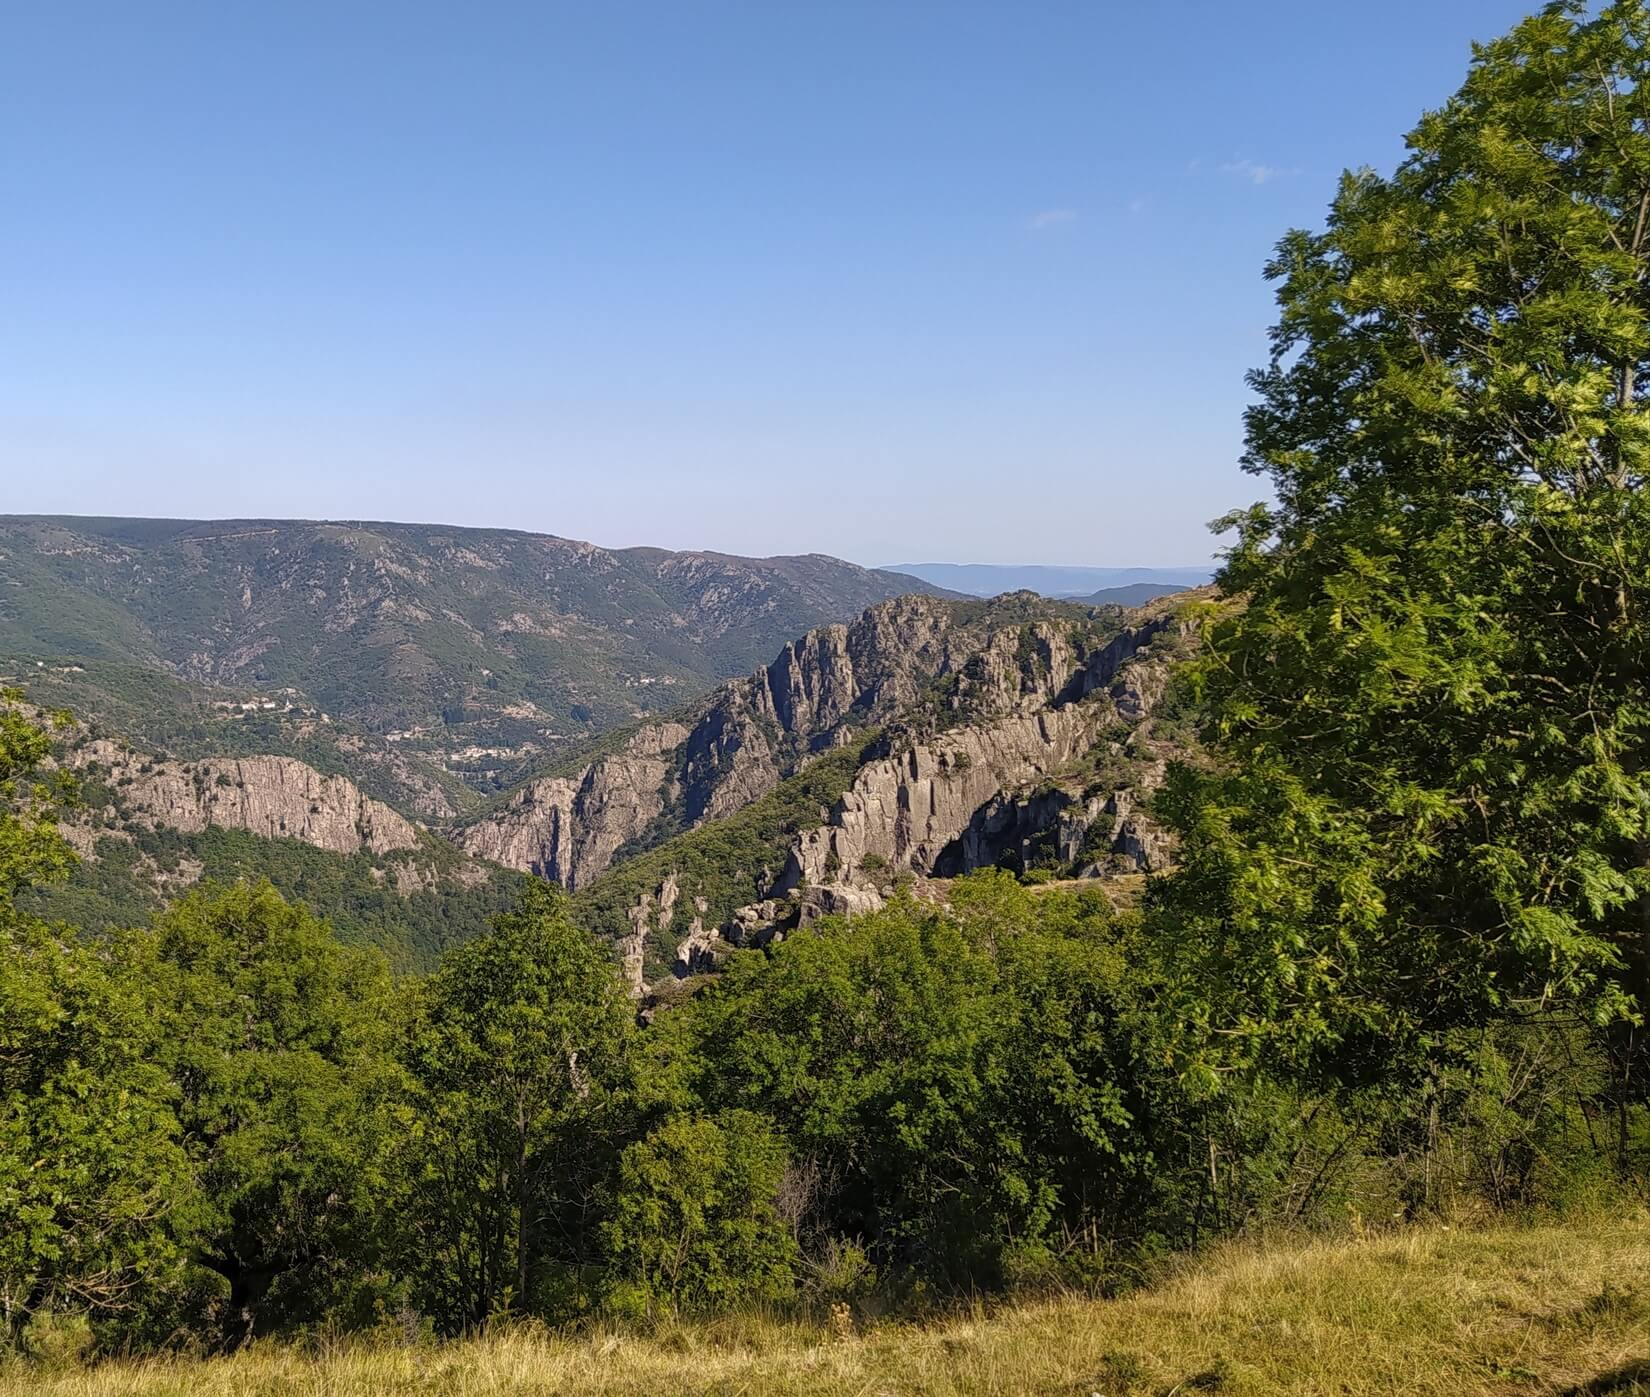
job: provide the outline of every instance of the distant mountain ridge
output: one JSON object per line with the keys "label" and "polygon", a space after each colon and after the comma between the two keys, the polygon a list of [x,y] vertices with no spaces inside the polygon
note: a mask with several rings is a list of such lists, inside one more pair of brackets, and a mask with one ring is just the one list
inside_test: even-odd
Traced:
{"label": "distant mountain ridge", "polygon": [[[875,605],[850,624],[820,627],[786,645],[771,665],[714,689],[696,710],[639,726],[617,747],[577,770],[545,772],[454,835],[459,846],[472,856],[537,873],[575,889],[589,885],[625,850],[731,814],[756,801],[819,755],[849,741],[850,733],[914,714],[937,681],[946,680],[945,710],[976,717],[1008,713],[1028,692],[1045,702],[1051,674],[1068,679],[1074,654],[1102,648],[1116,631],[1116,619],[1097,620],[1084,611],[1021,593],[985,603],[910,596]],[[1041,648],[1057,655],[1031,678],[1020,673]]]}
{"label": "distant mountain ridge", "polygon": [[1192,589],[1186,585],[1163,582],[1139,582],[1126,585],[1102,588],[1085,596],[1069,598],[1077,604],[1091,606],[1119,606],[1130,608],[1141,606],[1160,598]]}
{"label": "distant mountain ridge", "polygon": [[73,708],[153,750],[180,757],[280,754],[349,774],[376,798],[426,818],[451,818],[559,751],[622,724],[680,707],[722,680],[748,672],[793,637],[897,595],[938,591],[932,584],[819,555],[759,559],[648,548],[608,550],[586,542],[516,531],[363,521],[187,520],[0,515],[0,680],[23,682],[39,703]]}
{"label": "distant mountain ridge", "polygon": [[[903,563],[887,565],[884,571],[903,574],[933,586],[984,598],[1026,589],[1050,598],[1087,601],[1097,590],[1129,586],[1152,586],[1160,588],[1150,596],[1165,595],[1169,590],[1202,586],[1213,579],[1213,566],[1161,567],[1099,567],[1043,565],[999,565],[944,563]],[[1107,597],[1103,600],[1128,605],[1124,599]]]}

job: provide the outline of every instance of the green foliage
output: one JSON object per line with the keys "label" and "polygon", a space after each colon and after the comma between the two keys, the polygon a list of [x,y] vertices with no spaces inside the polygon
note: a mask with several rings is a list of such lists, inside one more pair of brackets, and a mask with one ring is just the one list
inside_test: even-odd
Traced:
{"label": "green foliage", "polygon": [[[20,891],[64,877],[72,862],[72,853],[54,827],[55,804],[72,796],[72,789],[46,775],[41,768],[51,750],[51,735],[24,710],[20,691],[0,687],[0,917],[9,916]],[[60,726],[68,720],[61,714],[55,722]]]}
{"label": "green foliage", "polygon": [[1137,1038],[1109,906],[1101,895],[1038,902],[1003,875],[984,874],[960,885],[951,913],[904,899],[849,925],[791,937],[768,957],[744,956],[664,1026],[665,1071],[680,1074],[691,1092],[712,1105],[762,1111],[781,1128],[813,1193],[799,1211],[799,1228],[816,1253],[830,1238],[863,1237],[878,1267],[952,1284],[998,1284],[1009,1248],[1059,1246],[1101,1214],[1107,1222],[1093,1237],[1138,1235],[1151,1216],[1156,1168],[1144,1107],[1154,1074],[1166,1092],[1174,1087]]}
{"label": "green foliage", "polygon": [[787,1165],[784,1146],[762,1117],[736,1109],[714,1116],[671,1116],[623,1152],[601,1230],[611,1278],[607,1305],[620,1314],[646,1314],[661,1303],[675,1309],[700,1310],[787,1298],[793,1291],[796,1244],[776,1205]]}
{"label": "green foliage", "polygon": [[[451,847],[429,837],[416,850],[376,856],[366,849],[346,856],[290,839],[268,839],[240,830],[211,828],[195,833],[136,825],[97,840],[94,857],[77,863],[62,883],[33,889],[23,903],[34,915],[70,923],[92,934],[151,923],[164,907],[164,887],[193,878],[205,884],[267,881],[284,897],[325,915],[340,940],[381,950],[400,971],[429,969],[444,948],[479,934],[514,898],[517,876],[491,869],[477,885],[455,876],[460,859]],[[409,864],[415,885],[402,892],[396,870]]]}
{"label": "green foliage", "polygon": [[[357,910],[350,934],[441,958],[433,974],[392,985],[387,966],[260,882],[192,893],[144,930],[123,930],[100,872],[69,887],[97,937],[41,921],[39,885],[67,871],[41,727],[8,696],[0,708],[0,1304],[10,1342],[49,1355],[382,1319],[456,1333],[517,1313],[552,1321],[810,1299],[1132,1283],[1171,1250],[1250,1227],[1400,1222],[1430,1212],[1575,1207],[1641,1184],[1650,1161],[1642,1024],[1650,977],[1650,628],[1640,591],[1649,572],[1650,10],[1555,4],[1479,54],[1462,92],[1421,124],[1393,177],[1347,176],[1322,234],[1289,234],[1276,259],[1281,318],[1248,424],[1248,467],[1270,478],[1277,504],[1243,514],[1206,645],[1161,711],[1165,733],[1198,724],[1208,756],[1175,769],[1155,808],[1180,834],[1180,870],[1151,882],[1145,915],[1118,914],[1101,891],[1025,887],[995,871],[955,881],[944,904],[900,895],[875,915],[819,924],[729,961],[639,1028],[608,944],[669,873],[711,926],[766,890],[790,839],[845,790],[869,749],[830,751],[745,810],[631,858],[572,899],[531,881],[489,932],[461,944],[456,905],[409,930],[404,901],[371,903],[366,886],[394,869],[264,842],[103,841],[98,869],[179,871],[190,856],[234,877],[279,865],[285,887]],[[664,605],[637,613],[638,634],[669,624],[678,663],[692,669],[658,554],[618,559],[600,584],[543,578],[541,544],[488,535],[487,578],[413,628],[380,607],[363,632],[298,653],[300,586],[274,599],[261,682],[301,668],[386,722],[437,706],[454,726],[524,695],[609,718],[549,633],[476,639],[519,573],[590,625],[618,624],[643,572]],[[95,625],[113,665],[155,625],[191,643],[239,626],[237,589],[166,600],[88,584],[113,555],[218,544],[261,589],[281,580],[262,543],[191,536],[186,525],[103,522],[88,548],[6,550],[3,580],[74,585],[64,633]],[[330,578],[414,574],[406,529],[326,527],[306,557]],[[1131,782],[1149,755],[1137,729],[1061,775],[1100,791]],[[1045,679],[1037,598],[1000,602],[1023,683]],[[966,701],[967,674],[924,695],[918,724],[940,725]],[[1144,1370],[1121,1350],[1100,1369],[1107,1383],[1136,1384]],[[51,617],[26,598],[6,625],[46,635]],[[1182,1385],[1229,1386],[1237,1369],[1216,1361]],[[362,653],[401,664],[394,695]],[[426,530],[418,546],[452,562],[452,539]]]}
{"label": "green foliage", "polygon": [[200,1196],[180,1144],[165,1076],[153,1062],[161,1042],[140,982],[118,957],[73,942],[42,924],[0,913],[0,1299],[0,1323],[11,1341],[23,1340],[32,1321],[59,1308],[94,1314],[110,1334],[144,1335],[151,1322],[164,1321],[167,1299],[182,1282],[185,1225]]}
{"label": "green foliage", "polygon": [[1154,894],[1161,934],[1184,950],[1187,1013],[1214,1061],[1271,1062],[1353,1078],[1394,1067],[1420,1081],[1439,1031],[1567,1002],[1600,1024],[1643,1012],[1650,964],[1644,913],[1650,840],[1650,494],[1644,489],[1650,431],[1642,388],[1650,346],[1643,287],[1650,264],[1650,17],[1641,3],[1617,3],[1586,19],[1580,5],[1553,5],[1478,52],[1465,86],[1410,135],[1410,156],[1393,176],[1346,175],[1322,233],[1289,233],[1270,267],[1280,306],[1270,366],[1254,375],[1246,468],[1268,477],[1278,502],[1233,517],[1240,534],[1220,582],[1248,605],[1212,624],[1195,692],[1223,766],[1176,776],[1161,807],[1182,836],[1184,870]]}
{"label": "green foliage", "polygon": [[602,948],[570,922],[564,894],[546,883],[527,880],[517,909],[499,918],[493,931],[450,951],[425,987],[403,1054],[410,1090],[402,1111],[403,1161],[409,1192],[403,1204],[402,1263],[414,1278],[416,1294],[446,1331],[471,1328],[511,1308],[538,1314],[565,1302],[596,1252],[597,1192],[615,1151],[631,1069],[632,1011],[614,965]]}
{"label": "green foliage", "polygon": [[5,693],[0,693],[0,1324],[11,1343],[23,1339],[30,1324],[63,1306],[139,1324],[171,1286],[181,1265],[174,1220],[189,1209],[193,1191],[168,1107],[164,1078],[148,1059],[159,1041],[141,987],[124,962],[20,911],[17,904],[36,882],[62,876],[73,856],[51,824],[51,799],[64,793],[37,772],[50,747],[50,735]]}
{"label": "green foliage", "polygon": [[192,1221],[193,1258],[225,1282],[220,1336],[236,1343],[277,1319],[302,1318],[324,1310],[327,1287],[370,1252],[370,1198],[382,1144],[371,1097],[384,1060],[389,983],[381,958],[340,946],[314,916],[283,901],[270,885],[241,884],[216,892],[193,892],[171,908],[151,933],[134,933],[115,948],[144,979],[159,1041],[155,1054],[171,1079],[183,1145],[201,1192],[200,1212]]}

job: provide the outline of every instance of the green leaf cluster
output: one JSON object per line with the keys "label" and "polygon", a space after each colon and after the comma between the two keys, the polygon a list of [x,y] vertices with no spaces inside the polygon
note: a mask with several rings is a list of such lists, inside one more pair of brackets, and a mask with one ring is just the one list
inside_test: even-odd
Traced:
{"label": "green leaf cluster", "polygon": [[1646,375],[1650,370],[1650,14],[1642,3],[1613,3],[1590,15],[1579,4],[1554,4],[1478,52],[1464,87],[1411,133],[1408,159],[1388,178],[1366,171],[1345,175],[1323,231],[1289,233],[1268,270],[1279,286],[1271,363],[1253,375],[1245,466],[1268,481],[1275,500],[1221,522],[1238,532],[1220,583],[1246,604],[1210,625],[1194,688],[1221,770],[1178,773],[1162,806],[1182,837],[1184,873],[1157,888],[1156,917],[1183,952],[1187,1010],[1212,1064],[1274,1060],[1356,1076],[1425,1055],[1429,1034],[1565,1004],[1600,1023],[1638,1017],[1650,988],[1650,646]]}

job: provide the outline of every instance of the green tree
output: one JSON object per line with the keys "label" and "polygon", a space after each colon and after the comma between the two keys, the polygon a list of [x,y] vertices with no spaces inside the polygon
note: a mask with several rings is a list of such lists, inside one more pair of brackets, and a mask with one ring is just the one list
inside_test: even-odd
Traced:
{"label": "green tree", "polygon": [[805,1246],[816,1261],[843,1240],[864,1242],[881,1272],[960,1286],[994,1286],[1028,1263],[1042,1268],[1086,1249],[1085,1269],[1104,1269],[1106,1254],[1156,1228],[1174,1228],[1171,1205],[1180,1186],[1185,1102],[1167,1065],[1151,1000],[1157,981],[1143,947],[1126,948],[1102,895],[1032,894],[1006,874],[986,872],[958,881],[949,909],[898,898],[879,913],[790,937],[769,955],[738,957],[723,976],[655,1027],[662,1095],[762,1113],[779,1129],[796,1163],[790,1204]]}
{"label": "green tree", "polygon": [[192,1235],[194,1259],[222,1279],[227,1291],[220,1337],[232,1345],[281,1320],[305,1317],[323,1308],[332,1283],[371,1264],[372,1214],[382,1179],[375,1095],[383,1090],[389,986],[385,965],[378,955],[341,946],[308,910],[287,904],[267,883],[193,892],[171,907],[151,933],[134,933],[124,944],[135,972],[146,977],[162,1046],[159,1057],[172,1080],[185,1148],[200,1185],[203,1205]]}
{"label": "green tree", "polygon": [[0,1320],[11,1343],[24,1337],[30,1320],[56,1307],[86,1311],[99,1321],[137,1331],[180,1278],[182,1257],[176,1229],[191,1208],[192,1188],[167,1102],[167,1083],[147,1059],[154,1045],[153,1024],[136,986],[105,948],[90,946],[17,910],[16,895],[66,871],[73,856],[52,823],[53,803],[65,789],[40,771],[50,749],[50,735],[11,691],[0,695]]}
{"label": "green tree", "polygon": [[615,963],[603,948],[568,919],[566,896],[546,882],[526,880],[516,909],[497,918],[493,931],[447,953],[428,983],[404,1056],[412,1087],[405,1125],[410,1194],[405,1210],[407,1257],[438,1324],[450,1331],[474,1327],[505,1308],[551,1311],[559,1288],[597,1257],[598,1190],[619,1147],[630,1076],[634,1012]]}
{"label": "green tree", "polygon": [[1195,681],[1220,769],[1177,772],[1161,807],[1182,836],[1183,870],[1152,893],[1163,942],[1182,950],[1189,1016],[1202,1028],[1210,1068],[1268,1060],[1347,1082],[1404,1074],[1432,1081],[1439,1032],[1545,1006],[1575,1005],[1598,1023],[1638,1014],[1650,987],[1650,593],[1650,427],[1645,394],[1650,342],[1650,10],[1629,0],[1587,15],[1581,3],[1553,5],[1477,51],[1464,87],[1409,135],[1409,156],[1393,175],[1345,174],[1323,231],[1288,233],[1269,268],[1280,303],[1270,364],[1253,375],[1245,468],[1270,480],[1276,500],[1222,522],[1239,530],[1220,583],[1247,603],[1214,620]]}
{"label": "green tree", "polygon": [[59,728],[69,723],[68,714],[39,715],[26,707],[20,690],[0,687],[0,916],[14,919],[17,894],[28,889],[63,879],[74,864],[73,852],[55,827],[56,805],[73,797],[73,787],[62,775],[47,772],[44,765],[51,752],[51,735],[45,723]]}
{"label": "green tree", "polygon": [[760,1115],[736,1110],[713,1116],[672,1116],[622,1153],[616,1182],[607,1198],[601,1234],[611,1275],[610,1302],[624,1312],[645,1312],[660,1300],[675,1308],[698,1309],[782,1298],[793,1290],[796,1244],[776,1205],[787,1163],[784,1146]]}

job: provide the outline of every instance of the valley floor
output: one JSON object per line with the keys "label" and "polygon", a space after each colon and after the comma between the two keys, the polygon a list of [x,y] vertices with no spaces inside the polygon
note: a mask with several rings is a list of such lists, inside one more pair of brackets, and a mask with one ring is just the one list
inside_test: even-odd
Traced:
{"label": "valley floor", "polygon": [[1368,1239],[1235,1245],[1202,1259],[1156,1289],[1113,1301],[1057,1300],[923,1326],[892,1323],[843,1333],[746,1316],[665,1328],[645,1338],[600,1333],[569,1340],[527,1330],[444,1347],[347,1347],[314,1355],[272,1343],[224,1360],[129,1362],[57,1374],[0,1368],[0,1389],[59,1397],[160,1397],[164,1394],[220,1394],[225,1397],[350,1397],[367,1393],[487,1394],[1077,1394],[1349,1394],[1650,1393],[1650,1223],[1642,1217],[1472,1231],[1417,1230]]}

